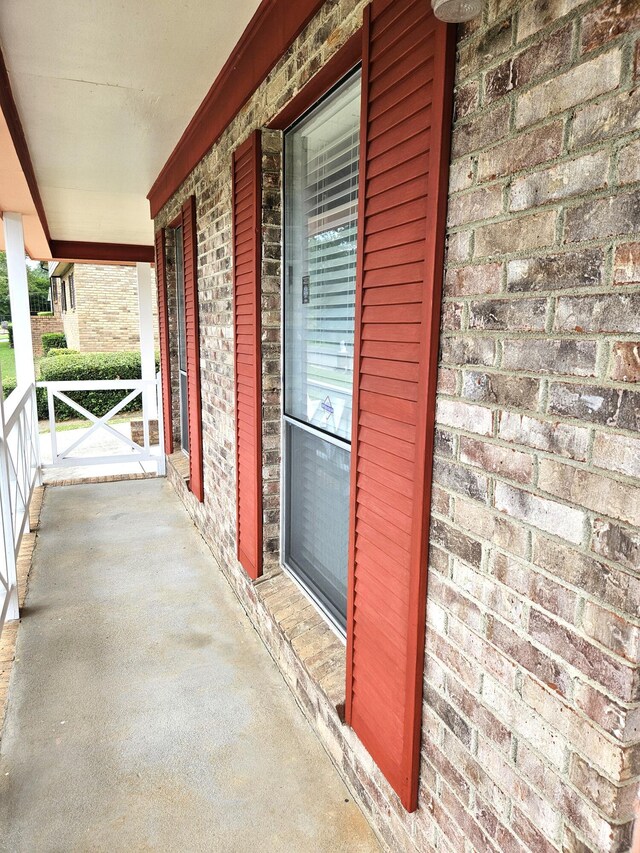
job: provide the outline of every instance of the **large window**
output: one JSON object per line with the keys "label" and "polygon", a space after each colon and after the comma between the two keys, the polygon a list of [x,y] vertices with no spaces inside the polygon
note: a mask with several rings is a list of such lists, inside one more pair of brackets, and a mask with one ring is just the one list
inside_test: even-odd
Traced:
{"label": "large window", "polygon": [[285,338],[284,343],[285,377],[284,414],[285,470],[284,562],[340,629],[346,628],[347,571],[355,293],[360,102],[360,73],[353,74],[285,134],[285,255],[284,284]]}
{"label": "large window", "polygon": [[176,283],[177,309],[178,343],[178,362],[179,384],[180,414],[180,430],[181,446],[184,453],[188,455],[189,447],[187,388],[186,330],[185,321],[184,257],[183,236],[183,228],[179,225],[174,232]]}

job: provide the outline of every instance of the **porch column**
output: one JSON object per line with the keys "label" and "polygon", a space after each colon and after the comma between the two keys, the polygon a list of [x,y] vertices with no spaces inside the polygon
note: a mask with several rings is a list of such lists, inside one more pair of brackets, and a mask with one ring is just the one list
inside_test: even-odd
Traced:
{"label": "porch column", "polygon": [[[143,380],[156,380],[153,326],[152,291],[150,264],[138,262],[136,266],[137,272],[141,365],[141,376]],[[149,418],[157,418],[157,403],[155,390],[150,388],[145,391],[144,405],[149,414]]]}
{"label": "porch column", "polygon": [[35,382],[35,374],[30,316],[30,310],[22,217],[20,213],[3,212],[3,220],[11,311],[12,319],[17,386],[22,387]]}

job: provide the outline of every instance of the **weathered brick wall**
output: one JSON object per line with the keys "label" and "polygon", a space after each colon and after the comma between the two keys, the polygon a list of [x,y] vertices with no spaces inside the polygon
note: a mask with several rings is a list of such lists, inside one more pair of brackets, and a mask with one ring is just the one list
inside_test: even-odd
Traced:
{"label": "weathered brick wall", "polygon": [[493,2],[483,25],[470,27],[460,41],[449,211],[449,250],[445,289],[429,603],[426,728],[435,734],[424,750],[440,801],[469,810],[476,849],[510,849],[625,850],[640,758],[638,655],[640,636],[640,437],[640,292],[640,246],[635,242],[640,219],[639,171],[640,89],[636,89],[640,4],[555,1],[542,3]]}
{"label": "weathered brick wall", "polygon": [[58,289],[59,295],[59,302],[64,331],[68,348],[80,351],[80,334],[79,317],[77,307],[77,287],[76,290],[76,307],[72,309],[71,302],[69,282],[70,278],[74,271],[73,264],[66,270],[63,280],[66,293],[66,311],[62,312],[62,300],[61,295],[63,283],[61,282]]}
{"label": "weathered brick wall", "polygon": [[43,355],[42,338],[43,334],[63,332],[63,325],[60,317],[45,317],[31,316],[31,326],[33,350],[34,356],[39,357]]}
{"label": "weathered brick wall", "polygon": [[[341,772],[389,848],[452,851],[622,851],[627,845],[631,807],[640,768],[640,722],[638,665],[640,582],[638,391],[640,244],[633,241],[640,209],[637,158],[640,116],[635,77],[639,64],[637,4],[564,1],[487,3],[483,20],[460,30],[440,381],[428,599],[422,771],[419,810],[408,816],[351,731],[343,726],[280,632],[235,558],[235,477],[231,246],[231,153],[254,128],[265,125],[358,26],[364,2],[328,2],[155,221],[157,228],[173,220],[189,193],[197,196],[205,497],[201,505],[173,478],[191,514]],[[279,543],[280,278],[278,133],[263,133],[263,416],[266,564],[276,571]],[[175,302],[171,302],[173,355],[175,364]]]}
{"label": "weathered brick wall", "polygon": [[[139,349],[139,319],[137,285],[137,275],[135,266],[81,264],[75,264],[74,269],[76,297],[77,348],[86,352],[113,352]],[[155,346],[158,347],[157,310],[157,299],[154,272],[152,268],[152,282]],[[74,312],[69,312],[71,321]]]}

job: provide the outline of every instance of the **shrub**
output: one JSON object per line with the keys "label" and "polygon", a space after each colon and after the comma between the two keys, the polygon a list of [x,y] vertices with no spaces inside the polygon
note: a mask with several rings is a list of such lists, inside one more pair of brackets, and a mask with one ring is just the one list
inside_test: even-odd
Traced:
{"label": "shrub", "polygon": [[67,344],[64,333],[44,333],[41,337],[44,355],[47,355],[51,349],[66,348]]}
{"label": "shrub", "polygon": [[78,355],[80,354],[78,350],[71,349],[65,348],[55,348],[50,350],[43,358],[49,358],[61,356],[72,355]]}
{"label": "shrub", "polygon": [[[40,362],[40,381],[76,381],[130,379],[141,379],[141,365],[140,354],[136,352],[75,354],[71,352],[61,355],[56,352],[51,354]],[[111,391],[88,391],[66,392],[69,397],[97,416],[103,416],[130,392],[125,390],[113,390]],[[56,419],[61,420],[79,417],[78,412],[56,399]],[[142,403],[139,395],[121,411],[126,412],[140,410]],[[42,415],[39,401],[39,417],[48,417],[45,404],[45,411]]]}
{"label": "shrub", "polygon": [[12,323],[8,323],[7,328],[9,336],[9,346],[10,348],[14,348],[13,332],[13,327]]}
{"label": "shrub", "polygon": [[[36,394],[38,417],[40,420],[48,418],[48,405],[46,389],[38,388],[36,390]],[[16,377],[9,377],[2,380],[3,399],[6,400],[10,394],[16,387]]]}
{"label": "shrub", "polygon": [[54,315],[52,311],[38,311],[37,314],[38,317],[53,317]]}

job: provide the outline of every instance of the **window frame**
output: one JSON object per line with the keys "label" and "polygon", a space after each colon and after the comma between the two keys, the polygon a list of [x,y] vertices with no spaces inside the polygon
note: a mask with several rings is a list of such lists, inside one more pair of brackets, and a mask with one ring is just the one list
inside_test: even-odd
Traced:
{"label": "window frame", "polygon": [[[346,645],[348,622],[348,605],[344,627],[337,619],[325,602],[302,580],[303,570],[296,571],[287,561],[287,553],[290,536],[289,526],[291,493],[290,482],[290,448],[287,433],[290,428],[299,428],[312,435],[351,453],[351,429],[348,440],[287,414],[286,408],[287,357],[286,348],[286,315],[285,311],[287,272],[284,260],[286,256],[286,199],[287,187],[286,164],[286,135],[300,124],[352,78],[362,73],[361,34],[357,33],[343,48],[340,56],[334,58],[333,69],[339,69],[337,77],[334,72],[332,84],[321,88],[319,92],[317,86],[302,91],[296,100],[303,110],[284,127],[280,118],[269,125],[283,130],[282,173],[282,230],[281,313],[282,343],[281,352],[281,372],[282,382],[281,405],[280,548],[280,564],[285,572],[308,599],[314,604],[336,636]],[[281,115],[290,117],[290,107],[286,107]],[[355,367],[352,379],[352,401],[355,372]],[[362,81],[361,77],[360,99],[362,99]],[[354,53],[357,49],[357,55],[354,62]],[[358,228],[356,239],[360,237]],[[347,587],[348,583],[348,568],[347,564]]]}

